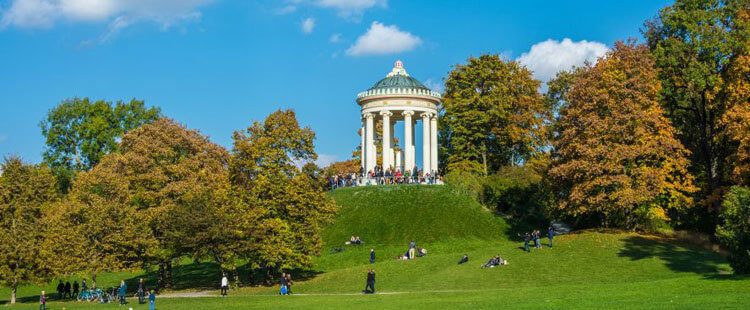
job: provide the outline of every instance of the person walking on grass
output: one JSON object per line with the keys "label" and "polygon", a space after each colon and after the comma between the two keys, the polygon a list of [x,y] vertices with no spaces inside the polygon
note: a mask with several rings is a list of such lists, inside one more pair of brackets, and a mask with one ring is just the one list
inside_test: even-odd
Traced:
{"label": "person walking on grass", "polygon": [[149,310],[155,310],[155,302],[156,296],[154,290],[150,290],[149,297]]}
{"label": "person walking on grass", "polygon": [[72,298],[71,287],[71,285],[69,281],[66,281],[65,286],[64,284],[64,289],[63,298],[68,298],[68,299]]}
{"label": "person walking on grass", "polygon": [[229,287],[228,283],[228,279],[226,275],[227,274],[223,274],[220,285],[221,292],[221,296],[224,297],[227,295],[228,287]]}
{"label": "person walking on grass", "polygon": [[76,282],[75,280],[72,287],[73,289],[73,297],[71,298],[76,298],[77,300],[79,293],[79,288],[80,290],[79,284],[76,279]]}
{"label": "person walking on grass", "polygon": [[292,284],[291,273],[287,273],[285,277],[286,281],[287,289],[287,293],[288,295],[292,294]]}
{"label": "person walking on grass", "polygon": [[120,305],[122,305],[126,304],[126,298],[127,286],[124,280],[121,280],[120,286],[118,290],[118,293]]}
{"label": "person walking on grass", "polygon": [[366,286],[363,292],[365,294],[374,294],[375,292],[375,270],[369,268],[367,274],[366,282]]}
{"label": "person walking on grass", "polygon": [[40,305],[39,309],[42,310],[46,310],[46,296],[45,291],[42,291],[40,297]]}
{"label": "person walking on grass", "polygon": [[369,260],[371,264],[375,263],[375,250],[373,249],[371,249],[370,254],[370,256]]}
{"label": "person walking on grass", "polygon": [[138,297],[139,304],[141,304],[145,303],[145,284],[143,278],[140,278],[139,280],[137,293]]}
{"label": "person walking on grass", "polygon": [[553,228],[550,226],[548,229],[548,235],[549,243],[549,247],[552,248],[553,244],[553,238],[555,233]]}
{"label": "person walking on grass", "polygon": [[524,248],[525,252],[530,252],[530,245],[529,245],[531,238],[530,234],[528,232],[524,234]]}
{"label": "person walking on grass", "polygon": [[58,285],[57,285],[56,289],[58,296],[57,294],[58,299],[62,300],[64,297],[64,284],[62,280],[60,280]]}

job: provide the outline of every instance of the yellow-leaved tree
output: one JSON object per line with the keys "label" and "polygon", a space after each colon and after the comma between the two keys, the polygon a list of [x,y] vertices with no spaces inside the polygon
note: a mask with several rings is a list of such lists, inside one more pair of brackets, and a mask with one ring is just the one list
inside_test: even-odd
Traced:
{"label": "yellow-leaved tree", "polygon": [[656,229],[668,220],[668,210],[684,208],[691,204],[690,193],[694,192],[693,178],[688,172],[688,152],[675,137],[675,131],[659,104],[660,85],[652,56],[646,47],[630,41],[616,43],[614,49],[596,63],[577,72],[564,99],[568,103],[561,110],[557,126],[559,133],[554,140],[553,162],[549,174],[554,184],[558,184],[559,203],[557,207],[559,214],[575,219],[579,225],[613,227],[633,229]]}

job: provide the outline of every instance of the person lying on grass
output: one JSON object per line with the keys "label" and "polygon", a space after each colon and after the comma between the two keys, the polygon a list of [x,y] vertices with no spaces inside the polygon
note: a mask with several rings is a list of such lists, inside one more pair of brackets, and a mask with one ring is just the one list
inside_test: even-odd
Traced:
{"label": "person lying on grass", "polygon": [[463,264],[469,261],[469,258],[467,254],[464,254],[463,256],[458,263],[459,264]]}
{"label": "person lying on grass", "polygon": [[495,266],[506,265],[508,264],[507,260],[502,259],[499,255],[498,255],[488,260],[489,261],[480,267],[485,268],[494,268]]}

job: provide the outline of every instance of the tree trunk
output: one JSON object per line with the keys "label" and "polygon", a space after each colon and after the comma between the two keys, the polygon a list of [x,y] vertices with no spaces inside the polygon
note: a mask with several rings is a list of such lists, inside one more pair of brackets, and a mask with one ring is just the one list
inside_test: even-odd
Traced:
{"label": "tree trunk", "polygon": [[172,266],[171,261],[164,261],[159,263],[159,266],[157,282],[159,289],[170,289],[173,287],[172,272]]}
{"label": "tree trunk", "polygon": [[487,154],[487,153],[485,150],[482,154],[483,167],[484,171],[484,175],[487,176],[488,174]]}
{"label": "tree trunk", "polygon": [[17,283],[15,280],[12,285],[11,292],[11,297],[10,304],[15,304],[16,302],[17,287]]}

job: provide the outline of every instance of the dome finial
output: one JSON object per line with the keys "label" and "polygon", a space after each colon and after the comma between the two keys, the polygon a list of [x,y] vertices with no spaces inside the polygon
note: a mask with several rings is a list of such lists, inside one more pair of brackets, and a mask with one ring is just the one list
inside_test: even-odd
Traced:
{"label": "dome finial", "polygon": [[409,76],[403,66],[403,62],[401,60],[397,60],[394,64],[394,66],[392,70],[387,76],[388,77],[397,76],[395,75]]}

